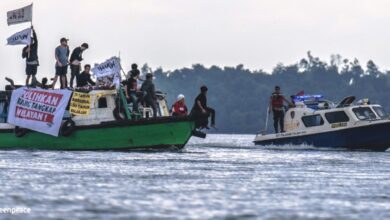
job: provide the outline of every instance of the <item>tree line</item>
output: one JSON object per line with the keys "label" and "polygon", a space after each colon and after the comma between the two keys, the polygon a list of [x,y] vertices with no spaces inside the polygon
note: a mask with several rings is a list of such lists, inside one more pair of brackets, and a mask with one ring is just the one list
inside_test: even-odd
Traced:
{"label": "tree line", "polygon": [[[172,104],[175,100],[176,96],[181,93],[185,95],[187,105],[190,109],[201,85],[207,85],[209,89],[208,94],[208,105],[214,108],[217,113],[217,125],[219,133],[255,133],[264,128],[267,106],[275,85],[281,86],[283,95],[287,98],[303,90],[307,94],[322,94],[327,99],[337,102],[346,96],[353,95],[358,99],[369,98],[371,102],[381,104],[388,112],[390,108],[389,95],[390,83],[390,71],[381,71],[371,59],[363,66],[358,59],[344,59],[339,55],[332,55],[329,64],[308,52],[306,57],[294,64],[286,65],[279,62],[270,74],[262,70],[249,71],[241,64],[234,67],[223,67],[213,66],[207,68],[200,64],[195,64],[190,68],[184,68],[171,71],[165,71],[160,68],[152,71],[156,78],[155,83],[157,88],[168,94],[168,103]],[[142,72],[151,72],[146,63],[142,68]]]}

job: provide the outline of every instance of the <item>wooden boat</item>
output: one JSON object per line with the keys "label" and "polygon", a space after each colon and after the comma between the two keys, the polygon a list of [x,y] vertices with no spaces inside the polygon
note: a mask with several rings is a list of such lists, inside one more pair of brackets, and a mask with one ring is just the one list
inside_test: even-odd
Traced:
{"label": "wooden boat", "polygon": [[[206,135],[195,130],[195,124],[193,119],[189,117],[170,117],[165,98],[162,93],[158,95],[159,113],[153,113],[151,109],[145,108],[141,108],[141,115],[130,114],[130,108],[124,98],[121,90],[94,90],[87,93],[91,96],[90,114],[85,116],[65,116],[58,137],[52,136],[18,127],[6,123],[7,113],[7,103],[9,95],[2,91],[0,98],[0,149],[31,149],[54,150],[121,150],[144,149],[158,149],[167,148],[180,149],[184,147],[192,135],[202,137]],[[157,114],[159,117],[147,117],[148,114]],[[118,108],[118,104],[126,107]]]}

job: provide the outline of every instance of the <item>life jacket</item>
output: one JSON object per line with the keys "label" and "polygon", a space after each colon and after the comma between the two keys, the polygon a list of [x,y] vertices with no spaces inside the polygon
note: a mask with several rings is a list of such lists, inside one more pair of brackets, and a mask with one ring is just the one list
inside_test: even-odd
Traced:
{"label": "life jacket", "polygon": [[178,101],[178,102],[175,103],[172,107],[172,113],[175,113],[177,115],[187,115],[188,110],[187,109],[186,105],[185,104]]}
{"label": "life jacket", "polygon": [[282,110],[283,106],[284,97],[280,94],[273,93],[271,97],[271,104],[273,109],[278,110]]}

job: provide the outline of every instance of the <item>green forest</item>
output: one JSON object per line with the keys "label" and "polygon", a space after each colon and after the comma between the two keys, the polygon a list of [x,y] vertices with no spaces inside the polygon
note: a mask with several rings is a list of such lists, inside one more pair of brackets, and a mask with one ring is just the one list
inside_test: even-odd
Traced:
{"label": "green forest", "polygon": [[[167,93],[169,105],[173,103],[177,95],[181,93],[185,95],[187,106],[191,108],[201,85],[205,85],[209,88],[208,95],[208,105],[217,111],[217,123],[218,130],[212,132],[225,133],[256,133],[264,128],[267,106],[275,85],[281,86],[283,95],[287,98],[303,90],[307,94],[322,94],[327,99],[337,103],[347,96],[354,95],[358,100],[362,98],[369,98],[371,102],[381,104],[388,112],[390,108],[390,101],[388,96],[390,87],[390,71],[380,71],[377,65],[370,59],[366,64],[361,64],[358,59],[345,59],[338,55],[332,55],[329,63],[324,61],[308,52],[306,57],[291,65],[277,64],[270,74],[261,70],[251,71],[240,64],[235,67],[223,67],[213,66],[206,68],[200,64],[195,64],[190,68],[185,68],[172,71],[165,71],[161,68],[154,70],[156,88]],[[141,72],[147,72],[151,69],[145,63]]]}

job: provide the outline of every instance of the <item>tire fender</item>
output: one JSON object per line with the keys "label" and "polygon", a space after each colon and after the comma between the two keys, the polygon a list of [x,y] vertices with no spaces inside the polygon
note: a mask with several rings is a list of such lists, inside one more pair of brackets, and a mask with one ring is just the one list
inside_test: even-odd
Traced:
{"label": "tire fender", "polygon": [[60,134],[63,136],[67,137],[71,135],[75,130],[76,126],[75,127],[75,122],[71,119],[67,119],[61,126],[60,130]]}
{"label": "tire fender", "polygon": [[14,131],[16,137],[23,137],[28,131],[29,130],[18,126],[15,126]]}

